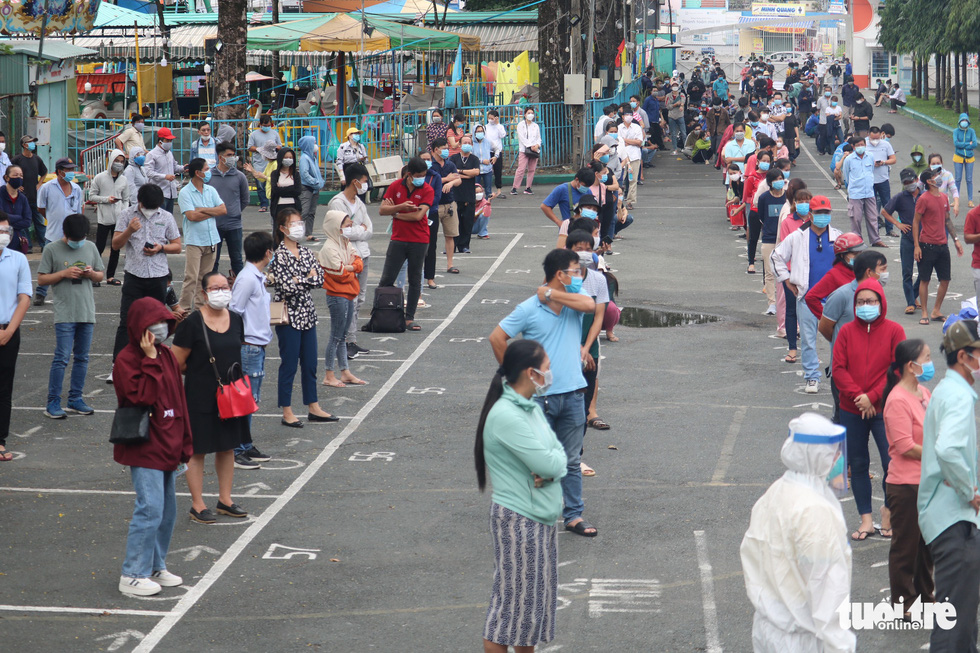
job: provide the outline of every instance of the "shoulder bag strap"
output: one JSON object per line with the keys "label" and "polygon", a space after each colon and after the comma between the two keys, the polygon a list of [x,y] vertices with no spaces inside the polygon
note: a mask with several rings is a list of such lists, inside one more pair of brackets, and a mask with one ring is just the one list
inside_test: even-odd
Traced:
{"label": "shoulder bag strap", "polygon": [[220,388],[223,384],[220,375],[216,366],[216,360],[213,354],[209,340],[209,337],[207,331],[207,326],[203,314],[199,310],[199,314],[201,318],[204,339],[207,349],[210,363],[215,374],[217,383]]}

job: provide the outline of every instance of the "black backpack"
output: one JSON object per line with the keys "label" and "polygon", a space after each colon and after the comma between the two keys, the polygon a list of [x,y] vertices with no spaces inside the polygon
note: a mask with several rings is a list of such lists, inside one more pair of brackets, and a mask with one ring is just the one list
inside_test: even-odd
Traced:
{"label": "black backpack", "polygon": [[376,287],[370,321],[360,329],[366,332],[391,333],[401,333],[406,331],[406,327],[404,311],[404,297],[402,289],[392,286]]}

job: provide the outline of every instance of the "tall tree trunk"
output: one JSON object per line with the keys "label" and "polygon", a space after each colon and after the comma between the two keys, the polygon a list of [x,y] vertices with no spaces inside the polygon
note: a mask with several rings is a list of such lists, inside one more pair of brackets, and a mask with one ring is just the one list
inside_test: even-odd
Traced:
{"label": "tall tree trunk", "polygon": [[[563,96],[564,84],[564,74],[569,71],[569,60],[570,52],[565,51],[569,46],[569,36],[573,29],[569,24],[570,0],[546,0],[539,8],[539,26],[538,41],[539,63],[539,92],[541,102],[560,102]],[[509,102],[511,98],[504,98],[504,102]]]}
{"label": "tall tree trunk", "polygon": [[942,92],[942,82],[944,78],[942,68],[942,55],[937,53],[935,56],[935,72],[936,76],[935,87],[935,102],[938,106],[941,104]]}
{"label": "tall tree trunk", "polygon": [[[596,44],[596,57],[597,63],[596,76],[599,76],[599,68],[606,67],[610,74],[611,82],[611,72],[615,67],[616,54],[622,39],[622,30],[615,27],[616,20],[623,20],[623,3],[618,1],[608,2],[596,0],[595,6]],[[669,76],[670,71],[659,71],[666,72]]]}
{"label": "tall tree trunk", "polygon": [[951,55],[947,54],[945,58],[945,73],[946,77],[945,86],[945,99],[944,106],[948,109],[952,109],[952,95],[953,91],[952,80],[952,64]]}
{"label": "tall tree trunk", "polygon": [[[247,86],[245,82],[246,62],[247,18],[246,14],[247,0],[222,0],[218,18],[218,38],[222,45],[215,55],[214,69],[212,79],[216,81],[214,92],[214,116],[216,120],[231,120],[240,121],[246,117],[247,100],[242,100],[229,104],[220,104],[247,93]],[[244,133],[238,133],[236,148],[242,148],[244,144]],[[235,122],[236,129],[242,129],[243,122]]]}
{"label": "tall tree trunk", "polygon": [[[281,77],[281,60],[280,51],[275,48],[272,51],[272,72],[271,76],[273,77],[272,86],[274,88],[282,82]],[[274,25],[279,22],[280,8],[280,0],[272,0],[272,24]],[[277,95],[284,95],[289,87],[284,87],[277,92]],[[235,0],[236,3],[242,0]]]}
{"label": "tall tree trunk", "polygon": [[957,114],[961,112],[961,103],[960,92],[961,88],[960,83],[960,56],[958,52],[952,53],[953,59],[953,68],[954,68],[952,100],[954,110]]}

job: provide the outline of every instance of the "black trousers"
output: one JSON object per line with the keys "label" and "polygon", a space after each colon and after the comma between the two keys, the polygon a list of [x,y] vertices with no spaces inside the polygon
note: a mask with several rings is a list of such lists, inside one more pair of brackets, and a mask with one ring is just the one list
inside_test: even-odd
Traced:
{"label": "black trousers", "polygon": [[[493,165],[494,184],[497,190],[502,189],[502,182],[503,160],[502,152],[497,154],[497,158]],[[489,189],[485,189],[486,192],[489,192]]]}
{"label": "black trousers", "polygon": [[617,200],[614,193],[607,192],[606,197],[606,202],[599,208],[600,224],[600,238],[605,238],[609,233],[611,225],[616,218],[617,210]]}
{"label": "black trousers", "polygon": [[762,221],[756,210],[750,210],[748,218],[748,233],[747,244],[748,264],[753,265],[755,264],[758,241],[761,233]]}
{"label": "black trousers", "polygon": [[108,225],[98,224],[97,228],[96,247],[101,256],[108,242],[111,251],[106,273],[106,279],[110,279],[114,278],[119,258],[119,250],[111,249],[111,239],[115,229],[114,225]]}
{"label": "black trousers", "polygon": [[649,131],[650,137],[652,142],[657,145],[658,148],[662,153],[666,148],[663,138],[663,131],[658,121],[657,123],[651,124]]}
{"label": "black trousers", "polygon": [[459,225],[459,235],[455,237],[456,252],[462,251],[464,249],[469,249],[475,215],[475,202],[463,202],[457,201],[457,206]]}
{"label": "black trousers", "polygon": [[427,252],[428,244],[391,240],[389,244],[380,281],[378,287],[393,286],[404,262],[408,260],[408,283],[409,289],[406,301],[405,318],[409,321],[413,321],[421,291],[421,280],[423,269],[423,263]]}
{"label": "black trousers", "polygon": [[440,222],[437,211],[430,212],[429,227],[430,238],[429,243],[424,260],[424,278],[428,281],[435,280],[436,262],[436,257],[439,245],[439,234]]}
{"label": "black trousers", "polygon": [[165,305],[168,282],[166,276],[154,278],[142,278],[129,273],[125,273],[121,289],[122,293],[120,309],[120,319],[114,343],[113,358],[129,343],[128,324],[128,311],[133,302],[144,297],[152,297]]}
{"label": "black trousers", "polygon": [[977,615],[980,598],[980,535],[976,526],[969,521],[960,521],[950,526],[933,540],[928,547],[934,563],[935,595],[938,600],[947,601],[955,607],[957,618],[952,629],[933,628],[930,639],[930,651],[937,653],[975,653],[977,649],[978,630]]}
{"label": "black trousers", "polygon": [[9,431],[12,408],[12,395],[16,363],[19,352],[20,342],[20,332],[18,328],[13,334],[7,344],[0,347],[0,445],[6,446],[6,441]]}

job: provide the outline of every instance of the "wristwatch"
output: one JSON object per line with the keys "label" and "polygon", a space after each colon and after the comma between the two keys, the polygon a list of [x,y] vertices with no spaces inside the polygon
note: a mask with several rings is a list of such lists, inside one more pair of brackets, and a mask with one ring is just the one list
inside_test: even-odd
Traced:
{"label": "wristwatch", "polygon": [[545,292],[544,297],[546,303],[551,303],[552,289],[550,288]]}

